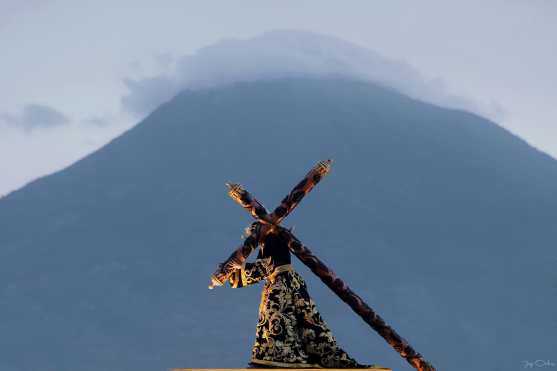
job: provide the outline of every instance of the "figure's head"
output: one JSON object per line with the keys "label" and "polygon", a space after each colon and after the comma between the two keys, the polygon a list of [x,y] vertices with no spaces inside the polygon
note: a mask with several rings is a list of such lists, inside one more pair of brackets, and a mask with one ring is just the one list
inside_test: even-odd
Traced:
{"label": "figure's head", "polygon": [[244,229],[243,238],[251,237],[256,239],[260,244],[268,234],[278,234],[278,227],[271,224],[266,223],[259,221],[257,221],[252,223]]}
{"label": "figure's head", "polygon": [[261,240],[264,244],[267,241],[273,241],[273,243],[283,245],[287,245],[288,243],[288,239],[286,235],[284,234],[284,230],[282,227],[278,226],[273,226],[273,228],[270,228],[266,233],[262,235]]}
{"label": "figure's head", "polygon": [[254,236],[259,234],[260,232],[260,222],[257,221],[252,223],[244,229],[243,238],[246,238],[250,236]]}

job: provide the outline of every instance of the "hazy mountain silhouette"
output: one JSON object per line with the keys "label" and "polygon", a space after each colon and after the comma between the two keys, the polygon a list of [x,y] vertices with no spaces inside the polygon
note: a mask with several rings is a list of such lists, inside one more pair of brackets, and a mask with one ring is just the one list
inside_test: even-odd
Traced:
{"label": "hazy mountain silhouette", "polygon": [[[557,162],[495,124],[474,114],[432,106],[364,82],[340,80],[291,79],[237,84],[208,90],[182,92],[133,128],[98,151],[62,171],[40,179],[0,200],[0,370],[161,370],[173,367],[242,367],[247,363],[254,336],[260,288],[206,290],[210,273],[240,242],[241,230],[252,221],[247,213],[226,196],[225,181],[240,182],[271,210],[316,161],[330,157],[334,160],[332,172],[300,205],[285,222],[321,258],[439,370],[511,370],[523,368],[526,360],[549,359],[556,363],[557,329],[556,308]],[[344,348],[361,361],[384,364],[400,371],[412,368],[296,260],[323,315]]]}

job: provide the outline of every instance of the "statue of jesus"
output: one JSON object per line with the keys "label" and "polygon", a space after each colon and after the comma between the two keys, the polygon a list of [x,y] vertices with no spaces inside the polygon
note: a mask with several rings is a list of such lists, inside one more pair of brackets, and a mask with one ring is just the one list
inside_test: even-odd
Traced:
{"label": "statue of jesus", "polygon": [[256,328],[256,336],[252,351],[250,367],[297,368],[363,368],[374,367],[360,364],[339,347],[332,333],[318,311],[314,302],[309,295],[303,278],[292,268],[290,252],[286,243],[279,233],[274,233],[271,227],[255,222],[245,230],[247,235],[261,228],[271,228],[271,231],[260,234],[264,237],[259,241],[259,250],[255,262],[236,266],[229,280],[231,287],[238,288],[265,281],[260,302],[258,322]]}

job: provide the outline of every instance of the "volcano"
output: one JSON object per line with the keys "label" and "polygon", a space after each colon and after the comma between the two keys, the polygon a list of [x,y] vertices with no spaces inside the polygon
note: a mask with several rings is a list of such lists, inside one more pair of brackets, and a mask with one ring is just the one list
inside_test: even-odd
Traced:
{"label": "volcano", "polygon": [[[287,219],[286,226],[299,226],[298,236],[394,328],[439,370],[465,371],[473,368],[505,371],[524,367],[524,362],[545,359],[557,349],[557,249],[557,161],[487,119],[464,111],[438,107],[371,83],[347,79],[291,78],[238,83],[182,92],[147,116],[143,121],[96,152],[61,171],[39,179],[0,199],[0,369],[14,371],[35,369],[60,370],[160,370],[176,367],[244,367],[249,359],[256,321],[260,287],[207,290],[210,274],[240,243],[241,230],[252,222],[247,214],[226,196],[225,181],[240,182],[271,210],[317,160],[333,158],[332,171]],[[295,262],[322,314],[342,347],[361,362],[387,365],[396,370],[411,370],[410,366],[299,262]]]}

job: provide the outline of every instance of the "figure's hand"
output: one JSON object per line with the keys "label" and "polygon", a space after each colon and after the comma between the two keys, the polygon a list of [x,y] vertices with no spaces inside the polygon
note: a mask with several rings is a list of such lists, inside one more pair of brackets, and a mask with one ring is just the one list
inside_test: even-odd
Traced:
{"label": "figure's hand", "polygon": [[212,290],[214,287],[219,286],[223,286],[223,283],[219,282],[221,281],[216,280],[214,276],[211,276],[211,281],[209,285],[208,284],[208,289]]}
{"label": "figure's hand", "polygon": [[243,264],[236,261],[232,261],[231,264],[234,269],[240,269],[244,268],[245,262]]}
{"label": "figure's hand", "polygon": [[211,291],[214,287],[219,286],[223,286],[224,283],[222,281],[224,280],[219,280],[220,277],[218,277],[219,273],[222,271],[223,263],[219,264],[217,269],[214,274],[211,275],[210,279],[211,281],[208,287]]}

